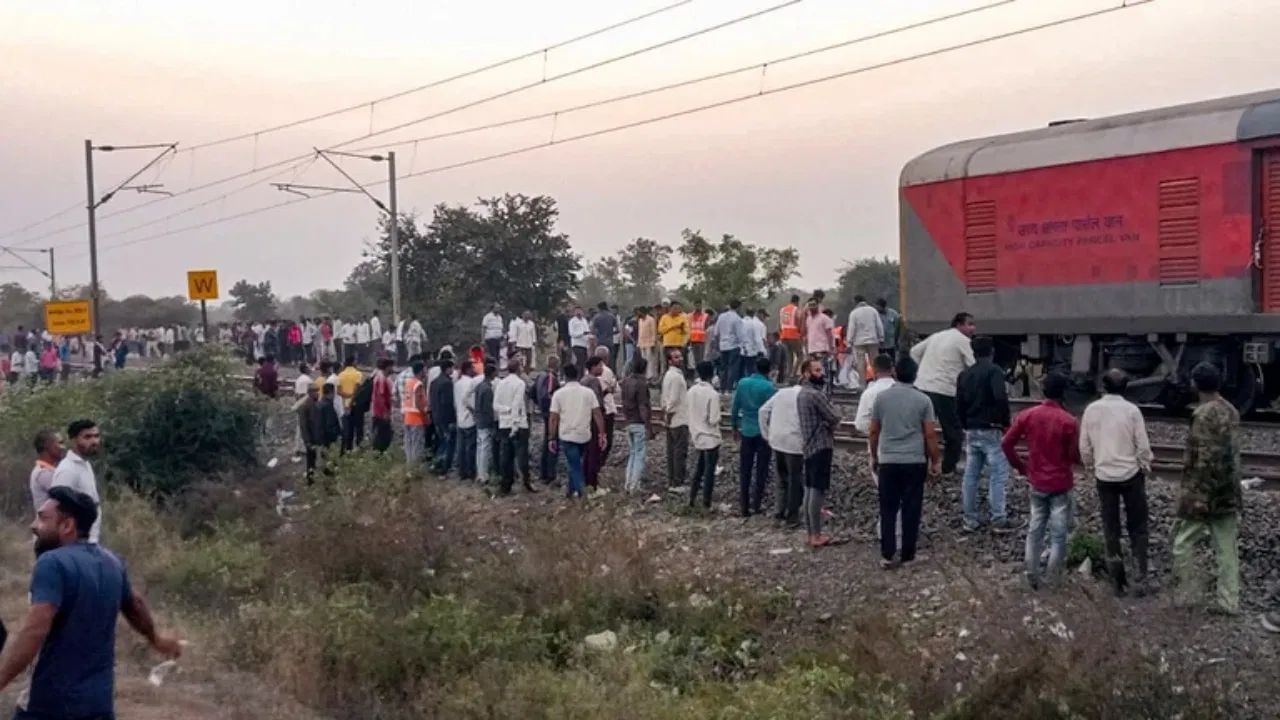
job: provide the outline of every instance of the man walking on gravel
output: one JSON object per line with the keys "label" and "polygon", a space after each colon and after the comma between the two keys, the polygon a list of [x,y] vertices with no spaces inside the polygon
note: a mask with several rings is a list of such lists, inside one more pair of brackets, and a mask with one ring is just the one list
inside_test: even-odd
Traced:
{"label": "man walking on gravel", "polygon": [[[889,569],[915,560],[926,477],[940,473],[940,462],[934,406],[928,397],[914,387],[918,367],[910,356],[899,357],[895,367],[896,383],[882,392],[873,407],[870,431],[871,470],[878,477],[882,568]],[[899,512],[902,519],[902,544],[899,552],[896,529]]]}
{"label": "man walking on gravel", "polygon": [[1137,593],[1145,595],[1148,570],[1148,506],[1144,481],[1150,472],[1153,457],[1143,417],[1138,407],[1124,398],[1128,375],[1118,369],[1110,369],[1102,377],[1104,396],[1087,407],[1081,420],[1080,457],[1087,473],[1096,479],[1104,537],[1107,569],[1117,595],[1122,596],[1127,592],[1128,586],[1120,539],[1121,533],[1120,512],[1123,505],[1130,546],[1137,569]]}
{"label": "man walking on gravel", "polygon": [[1197,567],[1196,548],[1203,540],[1211,538],[1217,560],[1216,610],[1233,615],[1239,612],[1240,577],[1237,542],[1239,526],[1238,517],[1242,507],[1239,415],[1236,409],[1219,394],[1222,377],[1215,365],[1203,362],[1192,368],[1191,379],[1199,395],[1200,402],[1193,414],[1187,438],[1184,467],[1173,533],[1173,562],[1180,593],[1186,602],[1198,601],[1203,592],[1203,582]]}
{"label": "man walking on gravel", "polygon": [[857,295],[854,299],[856,305],[849,317],[846,335],[853,352],[856,374],[856,385],[861,388],[867,385],[867,372],[873,358],[879,354],[880,348],[884,343],[885,333],[880,313],[868,303],[862,295]]}
{"label": "man walking on gravel", "polygon": [[558,464],[558,456],[554,443],[555,437],[550,431],[550,407],[552,398],[560,386],[559,373],[561,362],[559,355],[549,355],[546,361],[546,370],[536,378],[532,394],[543,420],[543,437],[539,463],[539,478],[544,483],[549,484],[555,481]]}
{"label": "man walking on gravel", "polygon": [[668,368],[663,378],[660,401],[664,415],[666,430],[666,450],[667,472],[669,487],[681,487],[685,484],[687,471],[687,455],[689,440],[687,393],[688,389],[683,370],[683,354],[679,351],[671,351],[666,357]]}
{"label": "man walking on gravel", "polygon": [[1009,521],[1006,511],[1006,486],[1009,474],[1009,466],[1001,446],[1002,434],[1010,425],[1010,411],[1003,370],[993,362],[994,344],[990,337],[977,337],[971,344],[976,363],[962,372],[957,380],[956,409],[965,430],[967,457],[962,486],[963,528],[973,533],[982,528],[978,510],[980,478],[985,464],[989,471],[988,500],[992,530],[998,533],[1010,532],[1017,528]]}
{"label": "man walking on gravel", "polygon": [[917,386],[932,402],[938,422],[941,426],[944,446],[941,471],[944,476],[955,472],[964,440],[961,422],[956,405],[957,382],[961,372],[975,363],[970,340],[975,331],[973,316],[965,312],[955,314],[950,329],[929,336],[911,348],[910,355],[919,368]]}
{"label": "man walking on gravel", "polygon": [[808,359],[802,370],[803,382],[797,400],[797,412],[803,445],[805,484],[803,505],[808,534],[808,545],[814,549],[831,544],[831,538],[823,532],[823,504],[830,485],[834,446],[834,432],[839,425],[840,419],[822,386],[829,380],[825,377],[823,364],[819,359]]}
{"label": "man walking on gravel", "polygon": [[786,523],[792,530],[800,527],[800,514],[804,493],[804,443],[800,428],[798,410],[798,397],[802,388],[798,384],[777,391],[759,410],[759,423],[762,435],[768,443],[776,458],[776,469],[779,476],[775,520]]}
{"label": "man walking on gravel", "polygon": [[30,606],[22,628],[12,639],[0,663],[0,691],[7,687],[35,661],[29,693],[14,715],[15,720],[104,719],[114,718],[115,633],[119,614],[158,652],[169,658],[178,658],[183,651],[179,640],[157,633],[147,602],[132,589],[122,560],[88,539],[91,527],[97,527],[97,505],[89,496],[66,487],[54,487],[32,525],[37,558],[30,585]]}
{"label": "man walking on gravel", "polygon": [[[754,373],[740,382],[733,398],[731,413],[731,423],[739,444],[740,511],[743,517],[760,513],[769,470],[770,446],[761,432],[759,421],[759,411],[777,390],[768,376],[772,367],[767,356],[759,356],[754,359]],[[753,470],[755,482],[751,483]]]}
{"label": "man walking on gravel", "polygon": [[624,489],[628,493],[633,493],[639,490],[643,481],[647,457],[647,443],[654,436],[651,418],[652,410],[647,376],[648,362],[644,357],[635,357],[631,365],[631,374],[623,380],[621,388],[621,401],[624,418],[627,423],[628,457],[625,473]]}
{"label": "man walking on gravel", "polygon": [[[693,508],[701,488],[704,508],[710,508],[720,447],[722,440],[720,432],[721,407],[719,394],[711,384],[715,371],[714,365],[708,361],[704,361],[697,366],[698,382],[687,392],[688,418],[688,427],[691,441],[698,455],[697,464],[690,492],[689,506]],[[677,349],[670,354],[677,356],[681,354]]]}
{"label": "man walking on gravel", "polygon": [[392,389],[393,381],[390,376],[393,369],[393,360],[379,357],[373,379],[370,406],[371,413],[372,445],[379,452],[384,452],[390,447],[393,435],[391,418],[392,410]]}
{"label": "man walking on gravel", "polygon": [[604,423],[600,403],[595,392],[581,385],[578,381],[579,370],[574,364],[564,366],[565,383],[552,397],[550,407],[549,432],[552,438],[549,450],[554,453],[563,445],[569,476],[567,495],[571,499],[584,497],[585,489],[584,456],[587,444],[592,440],[592,427],[596,430],[598,447],[602,446]]}
{"label": "man walking on gravel", "polygon": [[101,441],[100,431],[94,420],[82,419],[71,422],[67,429],[67,441],[71,446],[54,471],[52,487],[64,486],[86,495],[92,500],[97,510],[94,521],[88,533],[88,541],[96,545],[99,541],[101,526],[101,516],[98,491],[91,461],[99,452]]}
{"label": "man walking on gravel", "polygon": [[493,401],[493,409],[497,417],[499,452],[500,493],[505,495],[511,491],[517,469],[520,474],[525,491],[538,492],[531,482],[529,456],[529,422],[527,404],[528,388],[522,372],[523,366],[522,355],[518,354],[508,361],[508,373],[495,387]]}
{"label": "man walking on gravel", "polygon": [[[1057,584],[1066,555],[1066,547],[1074,505],[1072,495],[1074,480],[1072,466],[1079,462],[1079,433],[1077,421],[1061,404],[1069,382],[1067,376],[1057,372],[1047,375],[1042,384],[1044,400],[1040,405],[1020,413],[1002,440],[1001,448],[1010,465],[1026,477],[1030,486],[1030,527],[1026,541],[1024,561],[1027,581],[1033,589],[1039,588],[1041,554],[1046,531],[1051,541],[1047,572],[1050,583]],[[1024,439],[1028,447],[1028,456],[1025,462],[1018,456],[1016,446]]]}

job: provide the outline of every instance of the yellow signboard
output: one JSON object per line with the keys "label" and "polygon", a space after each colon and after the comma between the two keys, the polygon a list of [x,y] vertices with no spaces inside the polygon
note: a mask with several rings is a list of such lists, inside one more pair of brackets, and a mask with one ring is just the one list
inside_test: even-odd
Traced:
{"label": "yellow signboard", "polygon": [[213,300],[219,297],[217,274],[216,270],[194,270],[188,272],[188,295],[191,300]]}
{"label": "yellow signboard", "polygon": [[56,335],[72,335],[89,333],[92,329],[92,321],[91,302],[87,300],[72,300],[68,301],[54,301],[45,303],[45,323],[47,331]]}

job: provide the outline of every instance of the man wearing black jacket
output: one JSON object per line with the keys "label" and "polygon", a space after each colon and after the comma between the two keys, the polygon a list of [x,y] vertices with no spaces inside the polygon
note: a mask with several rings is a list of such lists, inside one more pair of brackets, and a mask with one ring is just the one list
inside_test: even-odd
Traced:
{"label": "man wearing black jacket", "polygon": [[456,413],[454,400],[452,371],[453,361],[447,357],[439,361],[438,366],[440,370],[439,376],[430,384],[428,392],[428,406],[436,440],[436,459],[434,471],[438,475],[447,475],[452,465],[456,428]]}
{"label": "man wearing black jacket", "polygon": [[1002,434],[1010,426],[1010,411],[1003,369],[993,362],[994,344],[990,337],[977,337],[971,343],[976,362],[958,376],[956,397],[957,413],[966,432],[966,463],[962,489],[964,529],[971,532],[981,527],[978,511],[979,482],[984,466],[989,466],[989,503],[992,529],[999,533],[1016,529],[1006,515],[1005,488],[1010,472],[1008,463],[1001,448]]}
{"label": "man wearing black jacket", "polygon": [[544,429],[539,468],[541,482],[550,483],[555,480],[558,463],[558,452],[550,447],[549,440],[554,440],[549,431],[550,407],[551,397],[560,387],[559,373],[560,367],[560,357],[551,354],[546,361],[546,371],[540,374],[529,389],[530,397],[536,404],[542,417]]}

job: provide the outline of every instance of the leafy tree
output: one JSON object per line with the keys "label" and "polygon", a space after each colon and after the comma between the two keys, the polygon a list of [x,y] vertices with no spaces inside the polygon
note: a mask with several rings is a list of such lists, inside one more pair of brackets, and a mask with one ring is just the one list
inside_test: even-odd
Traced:
{"label": "leafy tree", "polygon": [[717,244],[704,238],[700,232],[687,229],[682,232],[682,243],[678,250],[688,282],[679,291],[688,301],[703,302],[715,307],[723,306],[733,299],[739,299],[750,304],[758,304],[786,287],[789,280],[797,273],[798,253],[794,248],[767,248],[743,242],[728,234],[723,235]]}
{"label": "leafy tree", "polygon": [[43,298],[28,290],[18,283],[6,283],[0,286],[0,326],[6,333],[11,332],[19,325],[29,328],[34,326],[38,327],[43,325]]}
{"label": "leafy tree", "polygon": [[[470,345],[476,341],[482,315],[497,301],[509,314],[529,310],[539,319],[548,321],[576,288],[580,264],[565,235],[557,231],[558,208],[550,196],[507,195],[479,200],[474,207],[437,205],[430,223],[423,229],[412,214],[399,217],[401,287],[404,313],[415,313],[424,326],[432,344]],[[366,250],[366,259],[348,276],[347,289],[358,289],[383,306],[390,305],[389,270],[390,261],[389,218],[382,218],[379,240]]]}
{"label": "leafy tree", "polygon": [[229,292],[234,304],[234,315],[237,320],[245,321],[266,320],[273,318],[276,314],[277,303],[269,281],[254,284],[242,279],[235,283]]}
{"label": "leafy tree", "polygon": [[661,277],[671,269],[673,251],[671,247],[647,238],[637,238],[616,254],[594,263],[588,263],[579,279],[579,291],[576,296],[579,303],[585,305],[593,305],[602,300],[619,306],[628,313],[634,307],[654,304],[667,292],[661,283]]}
{"label": "leafy tree", "polygon": [[854,295],[863,295],[869,302],[873,303],[880,298],[886,299],[889,305],[895,308],[899,307],[900,265],[898,261],[889,257],[877,258],[860,258],[845,264],[838,279],[834,298],[831,302],[839,317],[843,317],[854,308]]}

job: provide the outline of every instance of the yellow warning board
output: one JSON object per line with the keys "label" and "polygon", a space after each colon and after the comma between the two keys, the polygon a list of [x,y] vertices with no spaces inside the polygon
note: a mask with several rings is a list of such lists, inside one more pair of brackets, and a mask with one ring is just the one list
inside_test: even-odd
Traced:
{"label": "yellow warning board", "polygon": [[92,321],[91,302],[87,300],[72,300],[68,301],[53,301],[45,303],[45,325],[48,332],[58,335],[72,335],[88,333],[92,331]]}
{"label": "yellow warning board", "polygon": [[193,270],[188,272],[188,295],[191,300],[213,300],[219,298],[217,274],[216,270]]}

